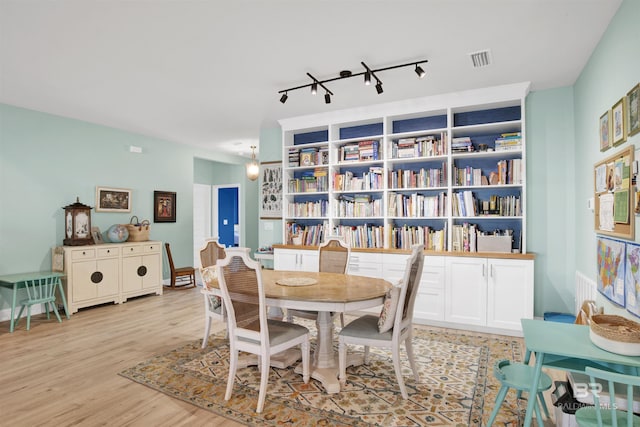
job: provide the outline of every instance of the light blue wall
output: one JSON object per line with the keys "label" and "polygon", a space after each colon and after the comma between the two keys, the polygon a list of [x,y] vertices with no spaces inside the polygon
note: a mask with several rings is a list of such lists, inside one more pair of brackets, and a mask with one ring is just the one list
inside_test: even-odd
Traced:
{"label": "light blue wall", "polygon": [[[628,139],[626,143],[602,153],[599,150],[598,122],[600,116],[610,108],[640,81],[640,58],[638,44],[640,37],[640,0],[624,0],[618,11],[574,86],[575,96],[574,100],[575,130],[577,145],[575,152],[576,164],[576,185],[574,189],[574,201],[576,206],[575,227],[576,265],[578,270],[595,280],[596,276],[596,238],[593,213],[586,209],[586,201],[593,196],[593,167],[595,163],[612,154],[631,145],[637,148],[640,143],[640,133]],[[598,302],[605,306],[607,312],[626,313],[609,303],[603,298],[599,297]],[[638,227],[640,224],[635,216],[636,237],[635,241],[639,241]],[[634,157],[638,158],[637,150]]]}
{"label": "light blue wall", "polygon": [[[277,128],[262,129],[260,136],[260,162],[274,161],[282,160],[282,137],[281,130],[278,126]],[[282,243],[283,229],[281,220],[259,220],[259,243],[260,247],[274,245],[272,244]]]}
{"label": "light blue wall", "polygon": [[[225,165],[225,177],[244,184],[244,159],[217,152],[210,152],[183,145],[79,121],[0,104],[0,274],[4,274],[51,269],[50,249],[63,243],[63,207],[74,202],[77,196],[83,204],[94,206],[96,185],[132,189],[132,210],[130,214],[92,212],[92,225],[97,226],[104,232],[110,226],[117,223],[128,223],[132,214],[151,221],[151,239],[171,242],[173,255],[177,265],[191,265],[193,258],[192,206],[193,206],[194,157],[239,164],[238,166]],[[177,223],[153,223],[153,190],[173,191],[177,192]],[[257,215],[251,214],[244,221],[249,224],[244,232],[253,237],[257,235]],[[245,194],[253,204],[257,199],[257,185],[247,186]],[[142,147],[142,154],[129,153],[130,145]],[[249,240],[253,248],[257,247],[257,236]],[[0,310],[8,305],[4,302],[0,302]]]}

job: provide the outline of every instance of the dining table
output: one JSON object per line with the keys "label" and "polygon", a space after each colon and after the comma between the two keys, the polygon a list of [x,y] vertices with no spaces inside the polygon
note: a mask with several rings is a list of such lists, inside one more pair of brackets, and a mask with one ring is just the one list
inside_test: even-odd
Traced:
{"label": "dining table", "polygon": [[[572,324],[532,319],[521,319],[526,350],[524,362],[528,364],[532,355],[535,357],[535,367],[531,385],[528,396],[535,396],[537,387],[543,367],[558,369],[566,371],[584,373],[586,367],[590,367],[628,374],[640,375],[640,356],[624,355],[605,350],[595,345],[590,339],[590,327],[586,325]],[[524,423],[524,427],[530,427],[536,398],[529,398]]]}
{"label": "dining table", "polygon": [[[316,325],[317,329],[316,347],[311,365],[311,377],[321,382],[328,393],[338,393],[340,389],[338,361],[333,342],[335,313],[352,312],[371,308],[382,305],[386,292],[393,285],[385,279],[338,273],[291,271],[279,270],[261,270],[266,305],[271,308],[317,311]],[[347,361],[348,367],[362,362],[362,356],[351,356]],[[213,282],[208,290],[220,294],[217,282]],[[245,301],[251,301],[256,296],[247,294]]]}

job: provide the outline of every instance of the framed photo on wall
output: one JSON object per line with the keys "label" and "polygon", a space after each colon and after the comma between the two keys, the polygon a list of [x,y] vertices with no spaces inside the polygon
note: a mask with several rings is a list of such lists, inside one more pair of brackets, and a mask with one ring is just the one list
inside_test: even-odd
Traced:
{"label": "framed photo on wall", "polygon": [[626,125],[626,117],[625,98],[623,97],[612,107],[611,114],[612,141],[614,146],[616,146],[626,141],[627,134]]}
{"label": "framed photo on wall", "polygon": [[599,133],[600,147],[600,151],[605,151],[611,148],[611,131],[610,114],[610,110],[608,110],[600,117],[599,124]]}
{"label": "framed photo on wall", "polygon": [[176,222],[176,192],[158,191],[154,191],[154,223],[169,222]]}
{"label": "framed photo on wall", "polygon": [[129,189],[116,188],[100,187],[96,187],[96,201],[95,212],[131,212],[131,197],[132,191]]}
{"label": "framed photo on wall", "polygon": [[640,131],[640,84],[638,84],[627,93],[627,116],[628,136],[634,135]]}
{"label": "framed photo on wall", "polygon": [[262,162],[260,165],[260,209],[259,213],[260,219],[282,219],[282,194],[283,190],[282,175],[282,162],[278,161],[276,162]]}

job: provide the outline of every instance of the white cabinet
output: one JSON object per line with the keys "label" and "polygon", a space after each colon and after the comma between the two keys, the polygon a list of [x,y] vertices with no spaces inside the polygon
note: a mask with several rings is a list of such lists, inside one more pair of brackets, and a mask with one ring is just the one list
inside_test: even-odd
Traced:
{"label": "white cabinet", "polygon": [[77,312],[79,308],[92,306],[109,302],[120,303],[131,297],[151,293],[161,295],[163,290],[162,277],[162,262],[161,241],[148,241],[146,242],[130,242],[119,244],[110,244],[79,246],[64,246],[64,271],[65,275],[63,279],[69,314]]}
{"label": "white cabinet", "polygon": [[441,256],[425,256],[421,281],[416,298],[414,309],[414,319],[419,322],[422,321],[443,321],[445,317],[445,257]]}
{"label": "white cabinet", "polygon": [[519,259],[459,257],[447,257],[446,264],[445,321],[458,324],[481,326],[494,329],[521,331],[521,318],[533,318],[533,260]]}
{"label": "white cabinet", "polygon": [[383,254],[379,253],[356,252],[352,251],[350,255],[348,269],[348,274],[370,277],[379,278],[383,277]]}
{"label": "white cabinet", "polygon": [[274,248],[274,270],[301,271],[318,271],[318,254],[316,250],[294,249],[286,249]]}
{"label": "white cabinet", "polygon": [[158,284],[162,282],[160,260],[162,255],[160,242],[142,242],[145,244],[135,244],[123,246],[122,251],[122,293],[124,298],[154,292]]}

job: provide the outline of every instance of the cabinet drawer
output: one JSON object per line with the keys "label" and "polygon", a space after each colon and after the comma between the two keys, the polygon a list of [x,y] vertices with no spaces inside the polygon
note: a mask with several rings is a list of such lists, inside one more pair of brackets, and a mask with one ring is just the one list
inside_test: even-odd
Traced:
{"label": "cabinet drawer", "polygon": [[161,244],[157,243],[153,244],[147,244],[143,245],[143,249],[145,253],[157,253],[161,251]]}
{"label": "cabinet drawer", "polygon": [[71,259],[74,260],[91,259],[95,258],[95,250],[93,249],[84,249],[82,250],[75,250],[71,252]]}
{"label": "cabinet drawer", "polygon": [[98,248],[97,251],[97,255],[99,258],[114,257],[119,255],[119,249],[121,248],[115,247],[112,247],[108,248]]}
{"label": "cabinet drawer", "polygon": [[132,245],[130,246],[123,246],[122,250],[123,252],[123,256],[125,256],[133,254],[139,254],[143,253],[143,246],[139,245]]}

